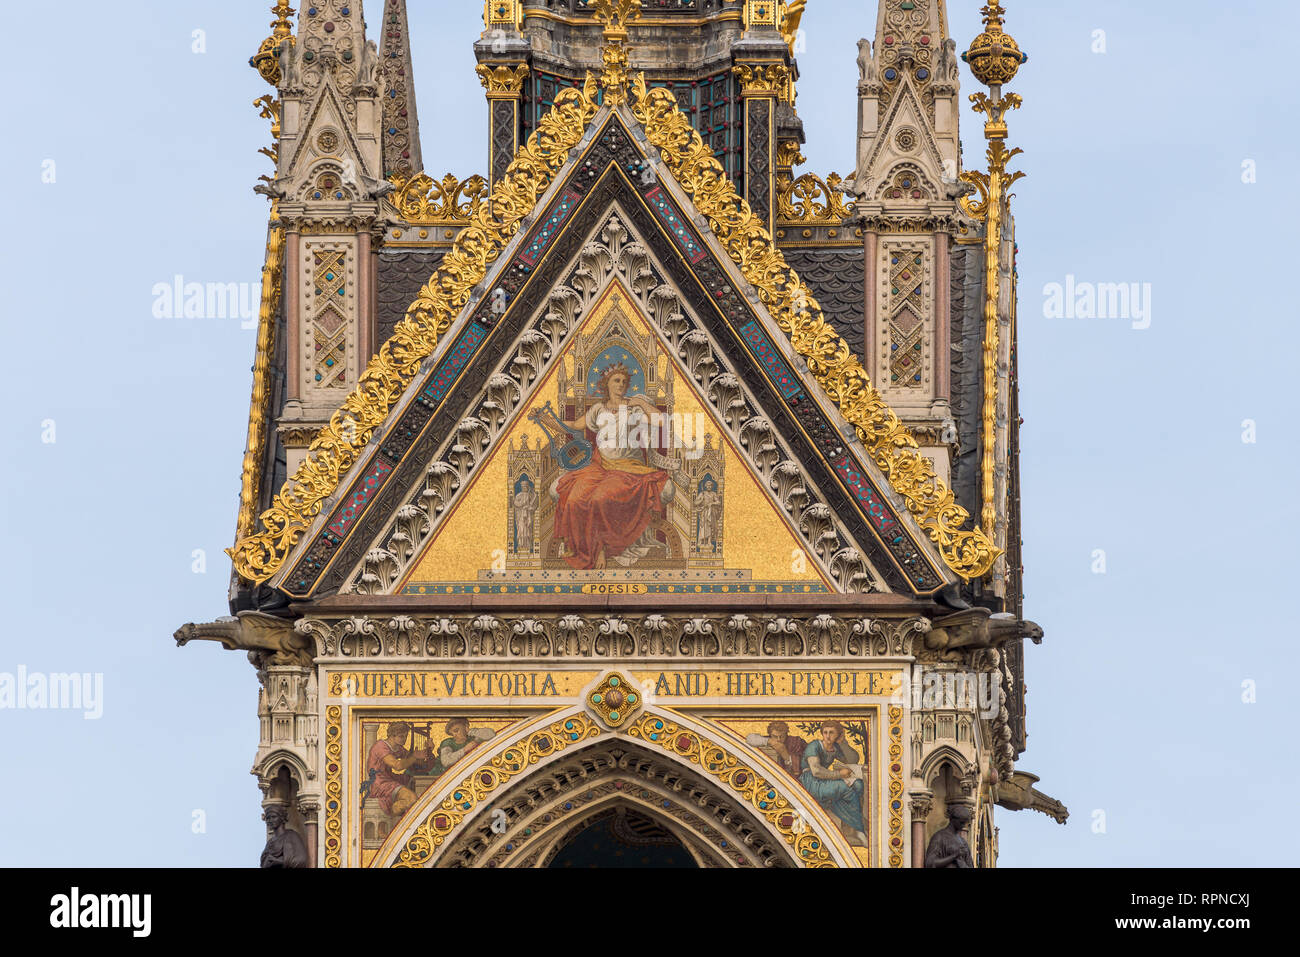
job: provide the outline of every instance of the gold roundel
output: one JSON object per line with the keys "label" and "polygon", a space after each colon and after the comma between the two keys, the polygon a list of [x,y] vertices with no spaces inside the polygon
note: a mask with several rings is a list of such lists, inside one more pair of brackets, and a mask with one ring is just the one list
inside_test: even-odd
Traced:
{"label": "gold roundel", "polygon": [[339,135],[333,130],[328,129],[321,132],[316,139],[317,148],[324,153],[335,153],[339,145]]}

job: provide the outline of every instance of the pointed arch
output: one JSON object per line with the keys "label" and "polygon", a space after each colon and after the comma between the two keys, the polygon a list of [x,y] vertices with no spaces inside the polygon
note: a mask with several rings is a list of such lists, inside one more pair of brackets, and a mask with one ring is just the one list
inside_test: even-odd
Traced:
{"label": "pointed arch", "polygon": [[[589,817],[588,804],[615,792],[637,789],[633,803],[674,802],[685,793],[691,802],[655,810],[658,817],[670,816],[696,844],[720,851],[739,845],[745,852],[733,856],[737,866],[856,867],[856,856],[819,805],[800,797],[766,758],[680,714],[649,708],[615,735],[579,706],[534,719],[490,748],[476,751],[473,763],[454,771],[417,801],[393,830],[372,861],[375,867],[492,866],[528,865],[539,845],[532,839],[538,830],[559,840],[554,824],[576,810]],[[594,780],[608,791],[584,798]],[[526,851],[505,847],[523,839],[529,837]],[[551,821],[539,821],[547,813],[559,815]]]}

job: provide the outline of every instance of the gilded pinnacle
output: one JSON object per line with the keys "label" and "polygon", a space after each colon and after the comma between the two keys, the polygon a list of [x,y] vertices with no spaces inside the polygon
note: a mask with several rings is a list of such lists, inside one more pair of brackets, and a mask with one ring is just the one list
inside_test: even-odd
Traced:
{"label": "gilded pinnacle", "polygon": [[1028,58],[1020,49],[1014,38],[1003,32],[1003,11],[998,0],[994,0],[983,8],[985,30],[973,40],[969,50],[962,54],[962,59],[968,63],[977,80],[987,86],[999,86],[1011,81]]}
{"label": "gilded pinnacle", "polygon": [[601,78],[601,85],[608,103],[616,106],[626,100],[626,90],[629,77],[628,70],[629,59],[627,50],[628,24],[641,16],[641,0],[592,0],[593,16],[604,25],[604,44],[602,50],[603,72]]}
{"label": "gilded pinnacle", "polygon": [[291,45],[294,41],[291,18],[295,12],[287,0],[279,0],[270,10],[277,18],[270,23],[272,34],[262,42],[257,53],[248,62],[271,86],[278,86],[281,79],[281,72],[279,58],[282,46],[287,40]]}
{"label": "gilded pinnacle", "polygon": [[277,41],[290,37],[292,33],[292,27],[291,18],[295,12],[287,0],[280,0],[271,10],[277,16],[271,25],[273,29],[272,37]]}
{"label": "gilded pinnacle", "polygon": [[592,7],[594,18],[604,24],[604,35],[607,42],[621,42],[626,40],[628,36],[627,25],[641,16],[642,0],[593,0]]}

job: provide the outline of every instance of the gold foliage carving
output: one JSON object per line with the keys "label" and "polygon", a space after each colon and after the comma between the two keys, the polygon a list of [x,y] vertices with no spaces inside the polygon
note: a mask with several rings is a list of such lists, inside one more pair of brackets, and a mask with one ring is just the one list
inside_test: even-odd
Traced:
{"label": "gold foliage carving", "polygon": [[284,231],[279,219],[277,204],[273,202],[263,270],[254,367],[254,380],[250,406],[247,440],[242,469],[240,506],[237,521],[237,539],[254,532],[257,500],[260,491],[261,467],[266,448],[271,396],[271,360],[274,350],[274,330],[281,297],[284,263]]}
{"label": "gold foliage carving", "polygon": [[340,706],[329,706],[326,711],[326,787],[325,856],[324,867],[337,868],[341,866],[342,827],[341,823],[342,793],[342,711]]}
{"label": "gold foliage carving", "polygon": [[793,225],[841,225],[850,214],[848,206],[851,198],[842,185],[844,180],[837,174],[832,173],[824,180],[811,173],[802,175],[796,178],[786,173],[779,173],[776,180],[778,223]]}
{"label": "gold foliage carving", "polygon": [[781,64],[767,65],[738,65],[732,69],[740,81],[743,95],[772,95],[788,100],[791,86],[791,73],[789,68]]}
{"label": "gold foliage carving", "polygon": [[529,67],[525,64],[492,66],[488,64],[479,64],[476,68],[476,72],[489,96],[500,95],[515,95],[521,92],[524,81],[529,72]]}
{"label": "gold foliage carving", "polygon": [[240,577],[260,583],[276,573],[383,419],[461,309],[525,217],[533,208],[597,111],[595,79],[589,76],[583,89],[563,91],[496,186],[488,203],[480,204],[429,282],[424,286],[391,337],[370,362],[353,391],[311,445],[307,457],[261,516],[261,530],[241,539],[228,552]]}
{"label": "gold foliage carving", "polygon": [[954,572],[968,579],[986,575],[1001,553],[982,530],[962,530],[969,516],[939,479],[930,460],[922,455],[914,438],[882,398],[852,350],[825,320],[811,290],[799,280],[748,203],[737,195],[734,185],[667,90],[648,89],[643,75],[636,78],[632,110],[676,178],[708,221],[711,229],[809,367],[810,372],[851,423],[873,459]]}
{"label": "gold foliage carving", "polygon": [[647,713],[626,730],[629,737],[641,739],[696,765],[736,793],[757,814],[768,820],[794,850],[797,857],[807,868],[836,867],[823,838],[815,831],[800,809],[754,769],[741,763],[727,750],[693,730],[680,727],[668,719]]}
{"label": "gold foliage carving", "polygon": [[642,9],[642,0],[592,0],[591,7],[593,17],[605,26],[607,36],[626,30],[627,25],[640,16]]}
{"label": "gold foliage carving", "polygon": [[903,864],[903,816],[902,805],[903,787],[902,772],[903,750],[902,725],[902,707],[890,706],[888,710],[889,728],[888,754],[889,758],[889,838],[887,850],[890,868],[901,868]]}
{"label": "gold foliage carving", "polygon": [[476,174],[462,181],[449,173],[440,180],[435,180],[422,172],[406,177],[398,175],[390,177],[395,189],[387,198],[400,216],[410,225],[468,225],[490,194],[487,180]]}
{"label": "gold foliage carving", "polygon": [[807,0],[785,0],[782,5],[784,9],[780,29],[783,38],[793,54],[795,51],[801,20],[807,4]]}
{"label": "gold foliage carving", "polygon": [[805,162],[805,158],[800,151],[800,144],[795,140],[783,140],[778,144],[777,157],[777,164],[778,168],[790,169]]}
{"label": "gold foliage carving", "polygon": [[628,79],[628,69],[629,59],[627,50],[628,24],[641,16],[641,0],[592,0],[593,16],[604,25],[604,44],[602,50],[603,71],[601,81],[605,102],[612,106],[625,102]]}

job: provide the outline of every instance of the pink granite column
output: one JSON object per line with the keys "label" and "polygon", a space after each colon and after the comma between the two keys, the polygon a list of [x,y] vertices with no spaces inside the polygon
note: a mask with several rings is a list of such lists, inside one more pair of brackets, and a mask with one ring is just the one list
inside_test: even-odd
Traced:
{"label": "pink granite column", "polygon": [[935,398],[950,401],[951,397],[950,365],[951,361],[951,291],[952,285],[950,247],[950,236],[943,232],[937,232],[934,237],[935,251],[935,334],[936,340],[934,350],[935,360]]}
{"label": "pink granite column", "polygon": [[282,286],[285,300],[287,344],[286,353],[286,401],[295,401],[301,399],[300,350],[301,335],[300,324],[301,302],[301,278],[302,264],[300,260],[301,248],[300,235],[297,230],[289,230],[286,235],[285,269]]}
{"label": "pink granite column", "polygon": [[864,242],[865,293],[864,298],[864,363],[869,375],[874,376],[875,332],[877,305],[876,274],[876,259],[878,238],[876,232],[866,232]]}
{"label": "pink granite column", "polygon": [[306,836],[306,843],[310,862],[308,867],[315,868],[316,866],[318,851],[318,823],[313,819],[305,824]]}
{"label": "pink granite column", "polygon": [[370,251],[370,258],[372,325],[374,348],[372,354],[377,353],[384,343],[379,337],[378,323],[379,265],[379,249],[374,241],[380,236],[376,234],[372,236]]}
{"label": "pink granite column", "polygon": [[374,323],[375,313],[374,303],[375,289],[373,281],[371,247],[371,238],[369,230],[358,232],[358,248],[356,270],[358,278],[358,376],[366,367],[376,348]]}

